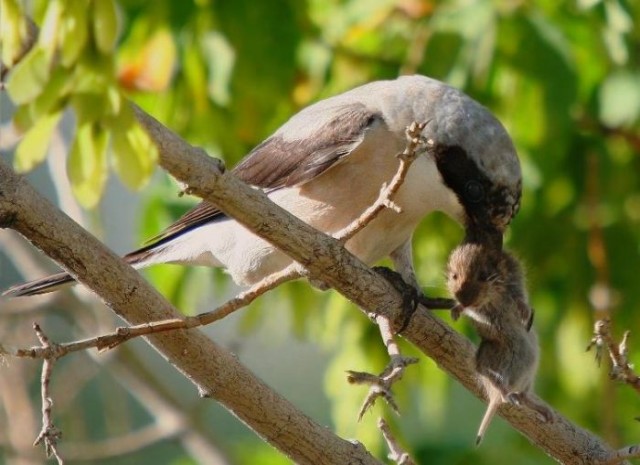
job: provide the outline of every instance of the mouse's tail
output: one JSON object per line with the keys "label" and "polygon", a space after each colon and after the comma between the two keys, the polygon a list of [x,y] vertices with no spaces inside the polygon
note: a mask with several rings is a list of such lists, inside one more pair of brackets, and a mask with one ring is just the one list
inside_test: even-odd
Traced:
{"label": "mouse's tail", "polygon": [[501,395],[494,395],[490,394],[488,406],[480,425],[477,433],[476,440],[476,447],[480,444],[488,427],[496,412],[499,406],[502,402]]}

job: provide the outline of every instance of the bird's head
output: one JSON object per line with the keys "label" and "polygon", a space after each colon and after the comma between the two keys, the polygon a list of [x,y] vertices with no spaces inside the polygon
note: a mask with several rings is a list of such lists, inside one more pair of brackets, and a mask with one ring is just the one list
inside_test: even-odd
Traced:
{"label": "bird's head", "polygon": [[519,210],[522,186],[520,164],[513,143],[502,124],[484,107],[456,89],[443,85],[437,91],[438,95],[424,134],[432,142],[427,155],[433,158],[445,186],[452,190],[464,212],[462,220],[464,224],[468,241],[489,243],[500,248],[502,244],[502,237],[508,225]]}

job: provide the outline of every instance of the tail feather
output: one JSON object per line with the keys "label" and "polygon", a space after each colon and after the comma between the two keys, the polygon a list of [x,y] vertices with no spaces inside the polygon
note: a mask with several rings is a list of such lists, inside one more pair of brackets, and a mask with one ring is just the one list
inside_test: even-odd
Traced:
{"label": "tail feather", "polygon": [[11,287],[2,293],[2,296],[15,297],[36,295],[51,292],[63,287],[67,284],[71,283],[75,281],[67,272],[61,272],[49,276],[17,285]]}
{"label": "tail feather", "polygon": [[[2,296],[12,297],[32,296],[52,292],[68,286],[69,285],[75,283],[75,279],[67,272],[60,272],[55,274],[21,284],[13,286],[1,293]],[[149,264],[155,252],[152,247],[147,246],[131,253],[123,257],[126,262],[137,268],[142,267]]]}

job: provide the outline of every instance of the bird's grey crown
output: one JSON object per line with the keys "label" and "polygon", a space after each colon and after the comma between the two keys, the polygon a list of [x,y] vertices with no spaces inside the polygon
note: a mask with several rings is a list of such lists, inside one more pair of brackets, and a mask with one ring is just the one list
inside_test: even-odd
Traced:
{"label": "bird's grey crown", "polygon": [[[455,155],[467,158],[478,168],[478,176],[485,179],[469,179],[470,182],[478,181],[482,183],[486,200],[485,205],[490,222],[499,230],[503,232],[519,209],[521,193],[521,169],[514,145],[505,128],[489,110],[457,89],[433,79],[422,76],[406,76],[397,81],[406,83],[408,95],[413,95],[412,115],[423,115],[428,123],[424,132],[425,137],[433,140],[443,158],[452,153],[448,148],[460,148]],[[476,205],[464,205],[467,212]],[[455,191],[460,197],[462,192]]]}
{"label": "bird's grey crown", "polygon": [[[493,225],[500,231],[504,230],[518,210],[521,192],[521,170],[514,146],[506,130],[489,110],[459,90],[432,78],[418,75],[400,77],[393,81],[377,81],[361,86],[339,95],[323,100],[304,109],[282,126],[272,137],[293,143],[312,139],[317,135],[319,114],[325,122],[343,116],[347,108],[359,107],[374,115],[379,115],[392,133],[404,143],[402,136],[406,127],[413,122],[428,122],[423,132],[424,137],[431,140],[440,148],[438,154],[445,158],[447,147],[457,147],[456,155],[463,154],[477,169],[483,179],[485,194],[489,197],[486,206]],[[456,191],[464,205],[462,192]],[[464,185],[457,181],[455,185],[461,189]]]}

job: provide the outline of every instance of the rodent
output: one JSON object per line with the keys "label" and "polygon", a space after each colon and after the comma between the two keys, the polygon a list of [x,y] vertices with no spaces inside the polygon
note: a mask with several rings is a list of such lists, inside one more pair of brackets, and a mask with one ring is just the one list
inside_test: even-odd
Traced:
{"label": "rodent", "polygon": [[462,313],[470,318],[481,340],[475,356],[475,367],[484,387],[488,400],[488,407],[478,431],[476,444],[480,443],[486,430],[498,407],[505,402],[527,406],[538,412],[545,421],[551,421],[553,417],[551,410],[531,396],[539,359],[539,347],[536,332],[532,326],[534,313],[529,305],[523,269],[516,257],[501,249],[474,243],[463,243],[451,253],[447,269],[447,285],[451,294],[459,303],[451,312],[455,320]]}

